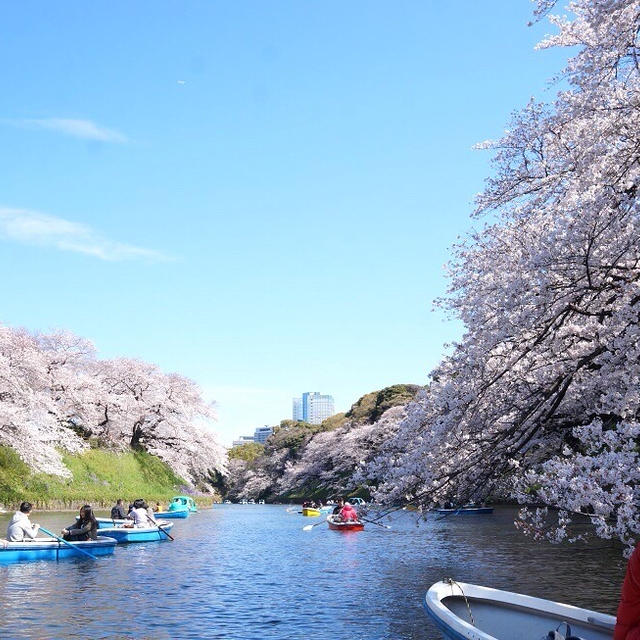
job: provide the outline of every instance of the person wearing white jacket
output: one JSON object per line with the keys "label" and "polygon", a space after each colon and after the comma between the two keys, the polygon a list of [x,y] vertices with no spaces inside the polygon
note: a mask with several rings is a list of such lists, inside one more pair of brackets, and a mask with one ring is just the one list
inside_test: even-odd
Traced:
{"label": "person wearing white jacket", "polygon": [[13,516],[8,526],[6,539],[11,542],[22,542],[32,540],[36,538],[40,525],[38,524],[32,525],[29,519],[29,515],[32,510],[32,505],[28,502],[22,502],[18,511]]}

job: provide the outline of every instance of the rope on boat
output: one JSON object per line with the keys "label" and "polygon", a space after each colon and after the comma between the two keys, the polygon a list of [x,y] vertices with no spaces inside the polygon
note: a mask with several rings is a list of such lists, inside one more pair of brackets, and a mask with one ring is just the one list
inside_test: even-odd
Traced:
{"label": "rope on boat", "polygon": [[451,578],[444,578],[443,582],[450,584],[452,588],[452,596],[454,595],[453,590],[454,585],[458,587],[464,599],[468,612],[471,624],[471,625],[475,627],[475,624],[468,599],[461,586],[458,582]]}

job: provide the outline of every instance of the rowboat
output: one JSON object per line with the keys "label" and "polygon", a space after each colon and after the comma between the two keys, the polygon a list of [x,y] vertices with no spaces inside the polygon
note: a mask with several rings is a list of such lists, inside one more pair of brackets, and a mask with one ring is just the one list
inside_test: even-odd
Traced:
{"label": "rowboat", "polygon": [[321,515],[321,511],[320,510],[315,508],[303,507],[302,510],[302,515],[304,516],[317,517]]}
{"label": "rowboat", "polygon": [[175,496],[169,505],[169,511],[186,509],[191,512],[197,512],[198,510],[194,500],[189,496],[183,496]]}
{"label": "rowboat", "polygon": [[[142,528],[137,528],[129,526],[118,525],[105,528],[100,527],[100,533],[116,540],[118,544],[140,542],[163,541],[169,539],[167,535],[157,526],[150,526]],[[174,525],[174,523],[166,521],[159,521],[158,524],[164,531],[169,532]]]}
{"label": "rowboat", "polygon": [[[49,538],[37,538],[27,542],[11,542],[4,540],[0,540],[0,564],[6,564],[25,561],[58,560],[73,557],[84,557],[83,553],[77,551],[63,542]],[[117,541],[111,537],[100,536],[95,540],[72,542],[73,545],[94,556],[103,556],[113,554]]]}
{"label": "rowboat", "polygon": [[337,516],[331,515],[327,516],[328,527],[333,530],[346,532],[349,531],[360,531],[364,529],[364,523],[360,521],[348,521],[344,522],[338,519]]}
{"label": "rowboat", "polygon": [[561,637],[577,636],[582,640],[611,640],[616,619],[612,616],[564,604],[520,594],[466,583],[459,583],[450,579],[433,584],[426,594],[424,605],[429,616],[435,621],[445,640],[513,640],[517,638],[538,638],[559,637],[549,633],[557,630]]}
{"label": "rowboat", "polygon": [[465,506],[454,508],[437,508],[433,511],[440,514],[453,515],[469,515],[492,514],[494,510],[493,507],[465,505]]}

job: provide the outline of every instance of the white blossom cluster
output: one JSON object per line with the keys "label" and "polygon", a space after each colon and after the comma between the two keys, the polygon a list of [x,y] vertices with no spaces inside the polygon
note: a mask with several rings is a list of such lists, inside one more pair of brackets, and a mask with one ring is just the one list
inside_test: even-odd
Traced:
{"label": "white blossom cluster", "polygon": [[164,460],[178,475],[192,482],[207,479],[211,470],[224,470],[225,452],[213,434],[200,428],[199,423],[214,418],[212,407],[204,401],[195,382],[174,374],[165,374],[153,365],[129,359],[98,360],[90,343],[70,333],[61,332],[49,335],[40,335],[0,325],[0,444],[11,446],[36,471],[69,477],[70,473],[62,461],[61,451],[77,453],[87,449],[91,440],[103,446],[123,451],[132,446],[144,449]]}
{"label": "white blossom cluster", "polygon": [[[461,341],[432,374],[432,385],[408,409],[407,418],[371,464],[370,474],[385,479],[377,497],[390,503],[411,500],[427,505],[447,499],[462,501],[498,494],[561,510],[544,534],[555,540],[574,538],[571,527],[586,519],[593,521],[597,535],[630,543],[640,528],[640,466],[637,454],[640,413],[640,232],[638,185],[640,177],[640,2],[636,0],[576,0],[569,5],[569,17],[550,17],[558,32],[539,45],[577,48],[560,81],[565,88],[550,105],[531,101],[514,119],[501,141],[483,144],[494,151],[494,174],[478,198],[477,217],[490,214],[483,228],[453,248],[450,294],[439,303],[463,320],[466,331]],[[527,512],[522,519],[540,533],[542,513]],[[540,0],[539,16],[553,9],[555,2]]]}

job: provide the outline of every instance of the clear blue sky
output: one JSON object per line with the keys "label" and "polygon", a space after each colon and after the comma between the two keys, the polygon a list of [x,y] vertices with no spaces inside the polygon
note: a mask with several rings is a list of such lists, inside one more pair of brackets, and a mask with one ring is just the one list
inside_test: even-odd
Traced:
{"label": "clear blue sky", "polygon": [[490,170],[488,153],[472,150],[473,143],[502,134],[511,112],[534,96],[550,98],[545,82],[563,66],[563,54],[532,49],[550,25],[527,26],[533,5],[526,0],[314,2],[297,0],[261,2],[154,2],[31,3],[6,3],[0,30],[3,87],[0,114],[0,239],[2,322],[35,330],[65,328],[93,340],[102,357],[138,357],[195,379],[218,404],[218,429],[224,441],[291,416],[291,397],[309,389],[334,395],[337,410],[345,410],[362,394],[395,383],[423,383],[444,352],[444,343],[459,337],[460,327],[432,311],[432,300],[446,290],[443,267],[454,239],[471,228],[472,201]]}

